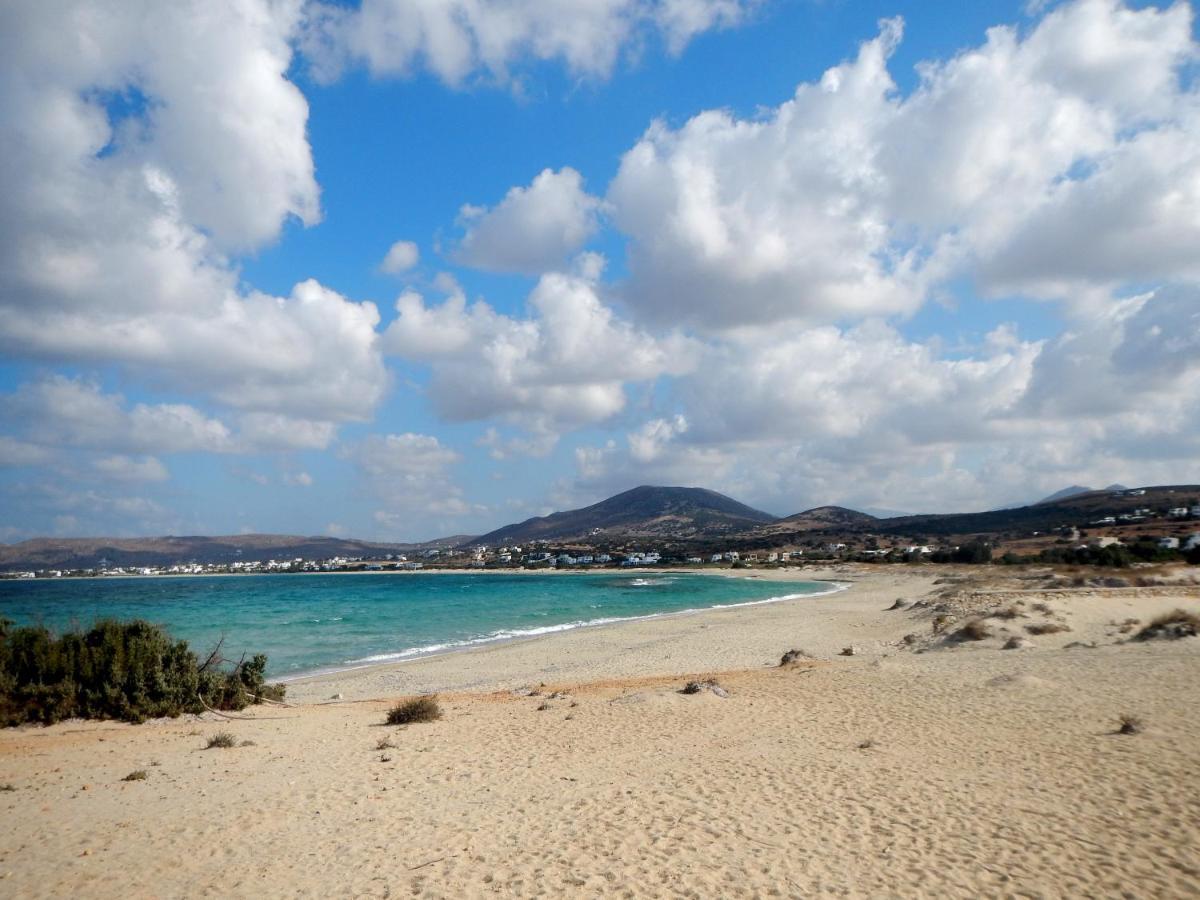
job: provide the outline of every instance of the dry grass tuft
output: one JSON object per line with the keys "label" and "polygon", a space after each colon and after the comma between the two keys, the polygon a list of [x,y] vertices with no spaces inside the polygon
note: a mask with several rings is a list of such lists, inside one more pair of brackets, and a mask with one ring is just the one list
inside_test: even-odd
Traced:
{"label": "dry grass tuft", "polygon": [[1130,714],[1122,714],[1118,720],[1118,726],[1117,733],[1124,735],[1133,735],[1141,733],[1144,729],[1145,725],[1143,719],[1138,716]]}
{"label": "dry grass tuft", "polygon": [[861,750],[868,750],[873,748],[877,745],[874,739],[869,738],[858,742],[857,748]]}
{"label": "dry grass tuft", "polygon": [[1036,623],[1025,626],[1025,630],[1031,634],[1036,635],[1044,635],[1071,631],[1070,627],[1062,623],[1054,622],[1045,622],[1043,623]]}
{"label": "dry grass tuft", "polygon": [[121,780],[127,782],[140,781],[148,779],[148,773],[144,770],[136,770],[124,776]]}
{"label": "dry grass tuft", "polygon": [[943,613],[936,616],[932,621],[932,630],[934,634],[941,634],[952,624],[956,621],[956,617],[947,613]]}
{"label": "dry grass tuft", "polygon": [[0,792],[13,792],[17,790],[15,786],[11,783],[4,783],[0,785]]}
{"label": "dry grass tuft", "polygon": [[384,751],[390,749],[395,749],[396,745],[391,741],[390,737],[385,736],[379,739],[376,744],[374,749],[377,751]]}
{"label": "dry grass tuft", "polygon": [[992,636],[992,632],[983,619],[976,618],[968,621],[952,635],[957,639],[963,641],[977,641],[984,640]]}
{"label": "dry grass tuft", "polygon": [[386,725],[399,725],[412,723],[436,721],[442,717],[441,709],[436,695],[427,695],[413,698],[395,705],[387,714]]}
{"label": "dry grass tuft", "polygon": [[790,649],[783,654],[779,666],[784,667],[811,658],[807,652],[801,649]]}
{"label": "dry grass tuft", "polygon": [[219,732],[208,739],[205,749],[226,749],[236,747],[236,739],[230,732]]}
{"label": "dry grass tuft", "polygon": [[1186,637],[1194,637],[1200,634],[1200,615],[1181,609],[1177,609],[1157,617],[1135,635],[1132,640],[1141,641],[1160,639],[1178,639]]}
{"label": "dry grass tuft", "polygon": [[1025,617],[1025,613],[1014,604],[1009,606],[989,613],[989,617],[1008,620]]}
{"label": "dry grass tuft", "polygon": [[687,695],[692,695],[699,694],[705,691],[709,691],[719,696],[723,697],[727,696],[727,692],[719,683],[717,679],[713,677],[690,681],[678,692]]}

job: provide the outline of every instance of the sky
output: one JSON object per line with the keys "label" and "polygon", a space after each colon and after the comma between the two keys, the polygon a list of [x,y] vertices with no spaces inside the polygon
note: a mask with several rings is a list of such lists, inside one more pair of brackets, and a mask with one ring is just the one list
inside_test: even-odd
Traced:
{"label": "sky", "polygon": [[512,521],[587,504],[642,483],[705,486],[780,516],[823,504],[908,512],[968,511],[1032,501],[1068,485],[1200,483],[1200,92],[1195,14],[1189,3],[858,0],[197,0],[0,2],[0,538],[272,532],[404,541],[483,532]]}

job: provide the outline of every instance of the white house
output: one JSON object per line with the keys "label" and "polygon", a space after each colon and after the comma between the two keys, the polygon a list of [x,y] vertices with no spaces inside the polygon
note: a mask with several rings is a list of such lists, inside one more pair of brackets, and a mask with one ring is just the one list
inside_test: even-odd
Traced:
{"label": "white house", "polygon": [[1168,509],[1168,516],[1174,518],[1185,518],[1189,515],[1189,511],[1187,507],[1176,507]]}
{"label": "white house", "polygon": [[1161,537],[1158,541],[1158,549],[1178,549],[1180,545],[1179,539],[1175,537]]}
{"label": "white house", "polygon": [[1191,535],[1187,538],[1182,547],[1185,551],[1200,548],[1200,532]]}

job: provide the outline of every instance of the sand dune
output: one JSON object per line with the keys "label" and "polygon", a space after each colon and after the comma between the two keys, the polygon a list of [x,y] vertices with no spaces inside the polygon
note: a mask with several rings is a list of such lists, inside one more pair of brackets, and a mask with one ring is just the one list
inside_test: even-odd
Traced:
{"label": "sand dune", "polygon": [[[1127,644],[1118,623],[1180,606],[1200,610],[1196,588],[1032,591],[1010,585],[940,584],[923,571],[859,570],[825,574],[853,580],[850,590],[821,598],[587,630],[295,685],[292,694],[312,704],[341,692],[346,702],[253,712],[253,720],[156,722],[141,726],[80,722],[0,732],[0,802],[0,895],[17,897],[500,896],[1190,896],[1200,888],[1200,724],[1193,707],[1200,666],[1200,639]],[[441,688],[444,719],[395,729],[381,724],[389,696]],[[962,643],[931,634],[933,617],[999,610],[1020,600],[1019,617],[988,620],[991,638]],[[729,695],[677,693],[688,677],[713,674]],[[1128,711],[1144,718],[1143,734],[1116,735],[1117,716]],[[792,645],[819,657],[782,669],[772,664]],[[220,729],[252,745],[202,750]],[[1072,630],[1033,637],[1024,626],[1053,619]],[[927,607],[883,612],[897,596],[931,601]],[[1006,636],[1027,634],[1029,649],[1002,651]],[[144,781],[120,781],[135,768],[148,772]]]}

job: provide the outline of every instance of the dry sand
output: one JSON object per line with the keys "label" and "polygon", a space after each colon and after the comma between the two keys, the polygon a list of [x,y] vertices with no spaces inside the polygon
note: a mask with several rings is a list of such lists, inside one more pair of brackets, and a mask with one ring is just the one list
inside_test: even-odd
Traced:
{"label": "dry sand", "polygon": [[[501,896],[1195,896],[1200,890],[1200,721],[1194,707],[1200,672],[1200,639],[1128,644],[1117,623],[1179,607],[1200,611],[1197,587],[1044,590],[1042,578],[998,584],[933,584],[947,570],[868,568],[820,573],[852,584],[845,592],[816,598],[576,631],[291,685],[290,696],[310,706],[253,711],[251,720],[65,724],[0,731],[0,802],[0,895],[4,897]],[[379,725],[395,695],[442,690],[443,720],[398,729]],[[968,615],[1011,605],[1023,616],[988,620],[992,638],[960,643],[932,635],[934,615]],[[1053,620],[1072,630],[1033,637],[1027,649],[1001,650],[1004,638]],[[729,695],[677,693],[687,676],[714,671]],[[1120,713],[1141,715],[1146,731],[1133,736],[1113,734]],[[206,738],[222,729],[251,745],[205,751]],[[792,646],[819,657],[782,670],[773,664]],[[896,597],[929,598],[928,607],[884,612]],[[148,772],[144,781],[120,780],[136,768]],[[339,692],[346,701],[316,705]]]}

